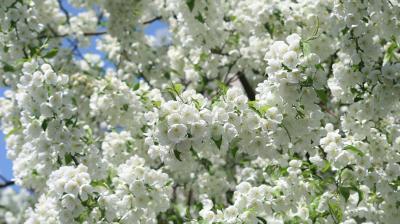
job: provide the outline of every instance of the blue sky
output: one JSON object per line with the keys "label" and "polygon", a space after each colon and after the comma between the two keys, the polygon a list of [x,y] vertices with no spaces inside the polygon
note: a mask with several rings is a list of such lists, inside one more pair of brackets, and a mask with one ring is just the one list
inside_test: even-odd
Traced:
{"label": "blue sky", "polygon": [[[12,179],[13,175],[12,174],[12,164],[10,160],[8,160],[6,156],[5,135],[0,130],[0,174],[8,179]],[[160,21],[156,21],[145,28],[145,34],[155,36],[157,37],[165,35],[165,31],[168,25]],[[86,48],[79,48],[82,54],[90,53],[94,53],[99,54],[104,58],[104,54],[101,52],[95,49],[95,45],[97,37],[93,37],[90,46]],[[77,14],[84,11],[84,9],[77,9],[68,4],[66,0],[62,0],[64,6],[69,13],[73,15]],[[0,87],[0,97],[4,95],[5,88]],[[110,62],[106,62],[104,67],[114,67]],[[68,43],[66,40],[63,44],[63,46],[68,47]]]}
{"label": "blue sky", "polygon": [[[4,139],[5,137],[3,133],[1,131],[0,133],[0,174],[5,177],[9,179],[13,178],[12,177],[12,174],[11,161],[6,158],[6,152]],[[0,96],[3,96],[4,92],[4,88],[0,88]]]}

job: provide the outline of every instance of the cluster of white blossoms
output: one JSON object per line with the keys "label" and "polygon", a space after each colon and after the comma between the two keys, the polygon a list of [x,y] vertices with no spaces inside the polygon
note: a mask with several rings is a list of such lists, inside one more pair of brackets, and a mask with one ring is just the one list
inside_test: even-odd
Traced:
{"label": "cluster of white blossoms", "polygon": [[24,222],[25,218],[24,215],[24,211],[32,206],[32,202],[34,201],[34,197],[26,190],[22,190],[18,192],[11,188],[8,188],[1,191],[0,196],[0,223],[16,224]]}
{"label": "cluster of white blossoms", "polygon": [[85,210],[83,203],[87,202],[93,191],[93,187],[89,184],[91,184],[90,176],[87,172],[87,167],[83,165],[79,165],[78,167],[64,166],[52,173],[48,179],[46,193],[41,195],[34,209],[27,212],[28,216],[26,223],[61,223],[66,222],[73,223],[75,219],[79,217]]}
{"label": "cluster of white blossoms", "polygon": [[[183,1],[101,0],[4,0],[0,5],[0,84],[6,93],[0,99],[0,128],[4,132],[8,157],[13,163],[14,180],[0,179],[0,223],[86,223],[194,223],[212,224],[319,223],[349,224],[362,223],[397,223],[400,210],[400,58],[400,2],[396,0],[373,1],[309,0],[187,0]],[[144,31],[154,22],[166,24],[168,42],[157,41]],[[100,54],[81,51],[94,42]],[[22,190],[18,193],[6,188],[15,182]],[[80,9],[71,12],[71,6]]]}
{"label": "cluster of white blossoms", "polygon": [[145,160],[137,156],[133,156],[125,163],[119,166],[116,171],[118,176],[113,179],[113,183],[114,189],[106,193],[102,191],[99,201],[99,207],[105,209],[105,220],[111,223],[116,220],[122,223],[156,223],[158,213],[168,210],[170,204],[169,199],[172,193],[172,181],[167,174],[163,173],[159,170],[154,170],[144,166]]}

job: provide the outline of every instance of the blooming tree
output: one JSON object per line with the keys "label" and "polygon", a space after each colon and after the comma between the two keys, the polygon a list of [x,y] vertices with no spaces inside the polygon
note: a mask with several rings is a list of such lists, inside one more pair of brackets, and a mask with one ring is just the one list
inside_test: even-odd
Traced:
{"label": "blooming tree", "polygon": [[[8,90],[0,102],[1,129],[6,134],[7,154],[12,161],[15,180],[3,180],[0,202],[0,223],[86,223],[248,223],[252,224],[339,223],[398,223],[400,202],[400,0],[241,0],[70,0],[68,4],[84,9],[75,14],[65,9],[66,0],[2,0],[0,4],[0,82]],[[169,36],[162,41],[146,35],[143,30],[158,19],[168,24]],[[89,46],[96,35],[96,47],[104,55],[82,54],[80,48]],[[4,187],[15,184],[29,190],[18,194]]]}

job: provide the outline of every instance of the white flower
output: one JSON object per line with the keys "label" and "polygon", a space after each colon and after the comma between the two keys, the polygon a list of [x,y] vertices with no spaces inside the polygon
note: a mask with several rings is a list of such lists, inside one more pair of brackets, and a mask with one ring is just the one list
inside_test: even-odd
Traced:
{"label": "white flower", "polygon": [[177,143],[181,141],[186,138],[187,131],[187,127],[185,125],[181,124],[174,124],[173,126],[172,124],[168,130],[168,136],[169,140],[175,143]]}
{"label": "white flower", "polygon": [[292,51],[289,51],[283,55],[283,64],[292,69],[296,68],[296,67],[298,63],[298,56],[296,52]]}
{"label": "white flower", "polygon": [[33,120],[28,126],[28,136],[33,137],[31,138],[35,138],[39,137],[39,136],[42,132],[42,128],[40,122],[37,120]]}
{"label": "white flower", "polygon": [[293,34],[292,34],[288,36],[287,36],[286,40],[289,45],[289,49],[293,51],[295,51],[299,50],[300,46],[301,37],[297,34],[295,33]]}
{"label": "white flower", "polygon": [[192,123],[190,131],[193,139],[200,139],[206,136],[207,132],[207,125],[205,121],[201,120],[200,121],[193,123]]}

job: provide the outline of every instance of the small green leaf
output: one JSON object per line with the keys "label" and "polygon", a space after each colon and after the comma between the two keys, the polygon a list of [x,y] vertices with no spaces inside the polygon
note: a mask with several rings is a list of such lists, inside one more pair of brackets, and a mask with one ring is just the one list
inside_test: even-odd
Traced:
{"label": "small green leaf", "polygon": [[121,109],[124,111],[128,111],[129,107],[129,105],[128,104],[124,104]]}
{"label": "small green leaf", "polygon": [[183,85],[181,84],[175,84],[174,86],[174,90],[179,94],[181,94],[183,90]]}
{"label": "small green leaf", "polygon": [[328,96],[327,91],[324,89],[314,89],[317,95],[322,103],[327,104],[329,99]]}
{"label": "small green leaf", "polygon": [[316,67],[315,68],[318,70],[320,70],[325,71],[324,66],[323,68],[322,64],[318,64],[314,66]]}
{"label": "small green leaf", "polygon": [[257,101],[248,101],[248,104],[249,108],[255,112],[261,117],[263,116],[257,107],[256,102]]}
{"label": "small green leaf", "polygon": [[325,164],[323,169],[321,170],[323,174],[324,173],[327,172],[331,167],[330,163],[326,160],[324,160],[324,162]]}
{"label": "small green leaf", "polygon": [[210,172],[210,169],[212,165],[212,162],[205,158],[201,158],[200,161],[201,164],[205,167],[208,172]]}
{"label": "small green leaf", "polygon": [[161,101],[152,101],[153,106],[157,108],[160,108],[161,106]]}
{"label": "small green leaf", "polygon": [[44,131],[46,131],[48,124],[51,119],[52,118],[47,118],[44,120],[43,121],[41,126]]}
{"label": "small green leaf", "polygon": [[212,138],[212,139],[219,149],[220,149],[222,142],[222,137],[218,138],[220,139],[216,139]]}
{"label": "small green leaf", "polygon": [[274,25],[267,22],[267,23],[264,24],[264,27],[270,35],[272,39],[274,36]]}
{"label": "small green leaf", "polygon": [[257,110],[263,115],[265,115],[265,113],[272,107],[268,105],[264,105],[262,106]]}
{"label": "small green leaf", "polygon": [[180,152],[176,149],[174,149],[173,152],[174,152],[174,156],[175,156],[177,160],[182,161],[181,156],[180,158],[181,153],[182,152]]}
{"label": "small green leaf", "polygon": [[234,159],[235,158],[236,158],[237,153],[239,149],[236,145],[235,148],[234,146],[231,150],[231,153]]}
{"label": "small green leaf", "polygon": [[14,72],[15,70],[15,68],[9,64],[5,63],[4,62],[3,68],[4,72]]}
{"label": "small green leaf", "polygon": [[364,153],[362,151],[355,147],[351,145],[348,145],[344,147],[344,151],[345,150],[349,151],[361,157],[365,156],[364,155]]}
{"label": "small green leaf", "polygon": [[360,190],[359,187],[355,186],[357,185],[352,184],[351,187],[351,189],[357,192],[358,194],[358,199],[357,206],[359,205],[364,198],[364,194],[363,191]]}
{"label": "small green leaf", "polygon": [[257,216],[257,219],[263,224],[267,224],[267,222],[263,217]]}
{"label": "small green leaf", "polygon": [[21,127],[16,127],[14,128],[8,133],[7,134],[5,137],[5,139],[9,138],[10,136],[21,130]]}
{"label": "small green leaf", "polygon": [[343,217],[343,213],[341,208],[337,203],[330,201],[328,201],[328,204],[329,212],[333,218],[334,219],[334,223],[340,223],[342,221]]}
{"label": "small green leaf", "polygon": [[133,85],[132,90],[134,91],[138,90],[140,87],[140,82],[137,82]]}
{"label": "small green leaf", "polygon": [[54,48],[52,49],[44,55],[44,58],[52,58],[56,56],[58,52],[58,48]]}
{"label": "small green leaf", "polygon": [[220,81],[218,81],[218,87],[220,92],[224,95],[227,93],[228,89],[227,85],[224,83]]}
{"label": "small green leaf", "polygon": [[195,0],[186,0],[186,3],[190,11],[192,12],[194,8],[195,4]]}
{"label": "small green leaf", "polygon": [[96,187],[105,187],[109,189],[109,187],[106,182],[106,180],[99,180],[95,181],[92,181],[90,184],[91,186]]}
{"label": "small green leaf", "polygon": [[199,12],[197,16],[194,18],[197,20],[201,23],[204,24],[205,22],[205,20],[202,14]]}
{"label": "small green leaf", "polygon": [[305,41],[302,41],[300,42],[302,51],[304,56],[309,56],[307,55],[311,54],[311,48],[309,43]]}
{"label": "small green leaf", "polygon": [[65,154],[64,160],[65,158],[65,163],[66,165],[70,164],[73,160],[73,158],[71,154],[70,153],[66,153],[68,154]]}
{"label": "small green leaf", "polygon": [[344,198],[347,203],[349,196],[350,198],[350,188],[348,187],[339,187],[338,192],[339,190],[340,196],[341,194]]}
{"label": "small green leaf", "polygon": [[300,86],[303,87],[312,87],[313,85],[314,80],[309,76],[308,76],[306,80],[300,82]]}
{"label": "small green leaf", "polygon": [[281,65],[284,69],[285,70],[288,72],[292,72],[292,69],[291,69],[286,65],[282,63]]}

